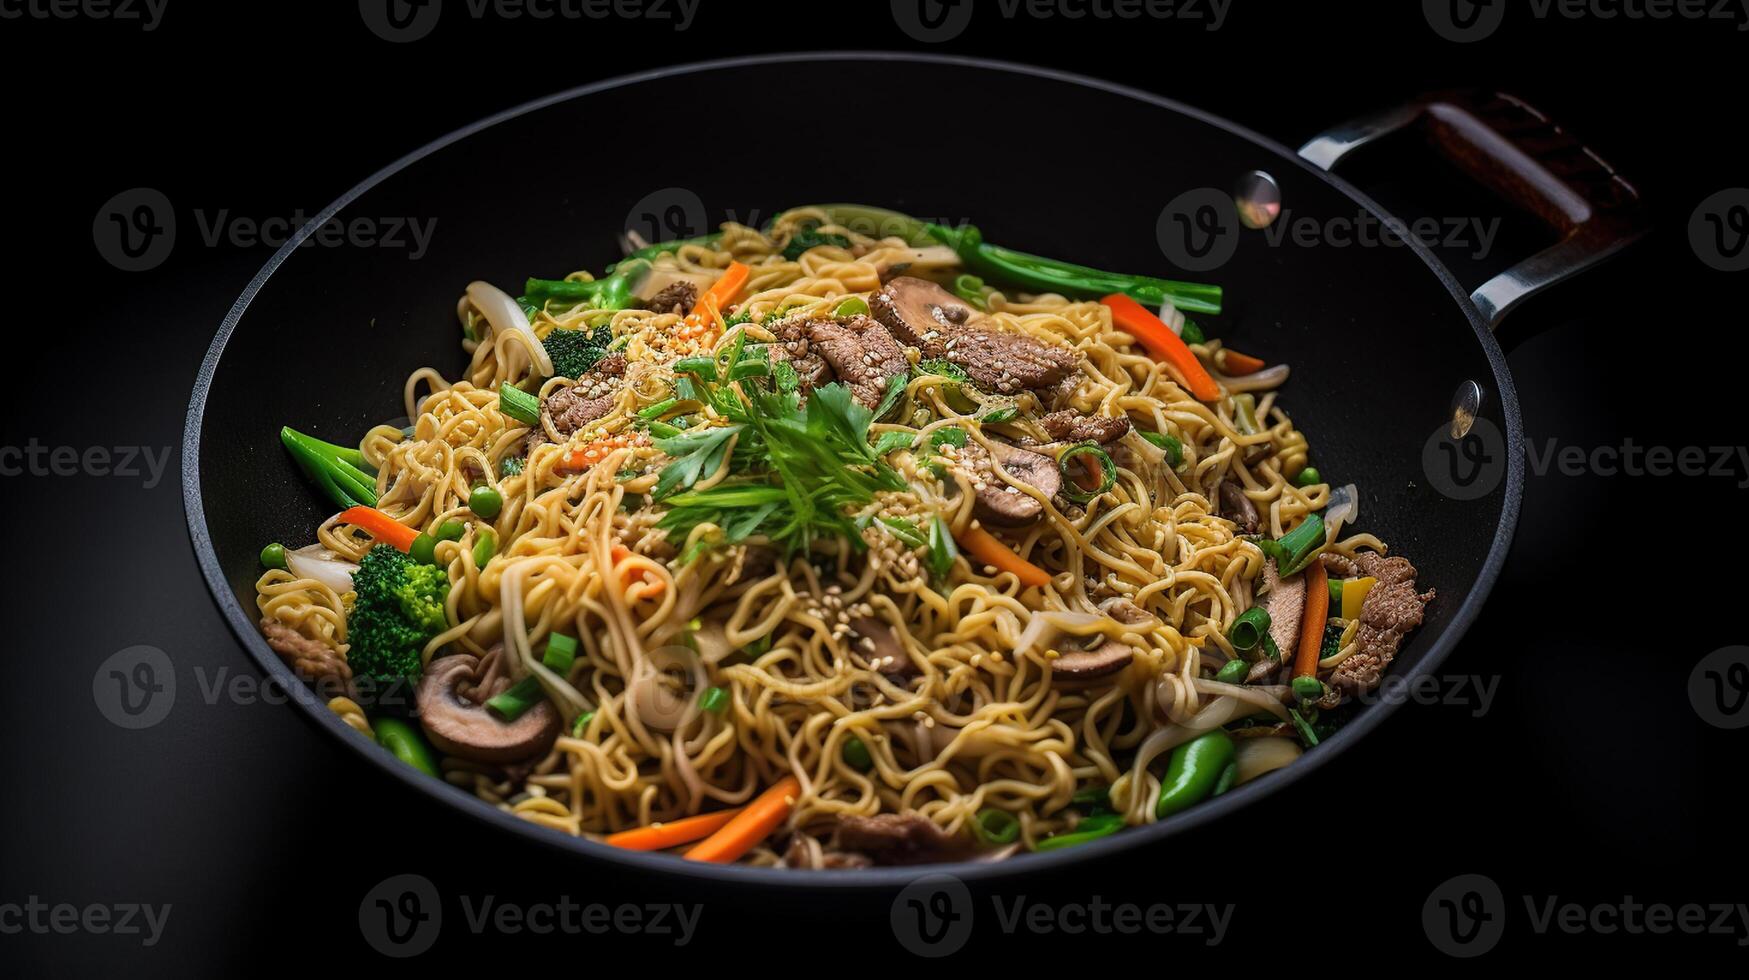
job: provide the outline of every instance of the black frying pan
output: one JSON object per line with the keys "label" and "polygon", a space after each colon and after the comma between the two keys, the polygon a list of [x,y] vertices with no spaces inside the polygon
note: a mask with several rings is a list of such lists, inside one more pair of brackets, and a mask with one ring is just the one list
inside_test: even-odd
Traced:
{"label": "black frying pan", "polygon": [[[333,507],[306,484],[277,440],[282,423],[343,442],[372,424],[402,415],[402,381],[414,366],[432,364],[454,377],[463,363],[453,309],[465,283],[479,277],[511,288],[525,277],[601,267],[617,258],[614,239],[641,198],[646,208],[689,224],[762,220],[789,205],[842,200],[881,205],[928,218],[976,221],[991,242],[1099,267],[1171,275],[1155,231],[1164,204],[1186,188],[1228,188],[1253,169],[1272,173],[1291,212],[1323,219],[1384,212],[1326,169],[1350,150],[1396,128],[1418,128],[1470,175],[1546,220],[1562,242],[1466,295],[1445,267],[1420,246],[1366,249],[1266,244],[1260,232],[1244,232],[1230,261],[1205,277],[1226,286],[1227,312],[1209,325],[1232,346],[1294,367],[1283,397],[1327,478],[1362,488],[1362,525],[1414,560],[1439,598],[1395,663],[1393,675],[1410,680],[1435,670],[1476,616],[1507,553],[1520,501],[1522,432],[1513,384],[1490,329],[1515,301],[1604,257],[1636,235],[1633,192],[1540,116],[1501,98],[1434,100],[1332,131],[1297,154],[1228,122],[1148,94],[1062,73],[970,59],[879,54],[821,54],[751,58],[662,70],[577,89],[491,118],[420,149],[359,184],[270,259],[225,319],[204,362],[191,400],[183,450],[185,503],[195,552],[221,610],[259,667],[293,690],[302,686],[258,634],[252,598],[259,549],[266,541],[306,542]],[[388,775],[496,826],[601,860],[673,873],[781,885],[872,885],[909,879],[905,868],[811,874],[705,865],[609,848],[530,825],[397,762],[309,698],[295,702],[312,720]],[[1249,805],[1359,743],[1391,708],[1375,703],[1300,761],[1160,825],[1128,831],[1078,848],[950,869],[963,878],[1026,871],[1158,842]],[[747,90],[777,93],[753,147],[702,160],[664,147],[655,122],[686,118],[673,107]],[[314,227],[359,217],[437,220],[428,253],[415,262],[397,248],[300,247]],[[970,101],[1022,119],[1075,120],[1037,148],[1019,151],[1003,126],[973,129],[901,121],[951,118],[948,107]],[[1493,466],[1490,486],[1453,487],[1428,470],[1423,451]],[[1449,449],[1439,448],[1459,390],[1480,392],[1474,432]],[[600,142],[632,119],[649,119],[651,141],[635,151]],[[1073,134],[1125,133],[1124,153]]]}

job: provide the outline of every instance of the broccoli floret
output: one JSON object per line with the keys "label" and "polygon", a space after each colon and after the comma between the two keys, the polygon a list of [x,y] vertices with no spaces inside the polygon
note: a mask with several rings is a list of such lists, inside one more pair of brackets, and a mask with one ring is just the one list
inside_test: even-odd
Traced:
{"label": "broccoli floret", "polygon": [[819,233],[816,226],[810,225],[798,229],[791,237],[782,252],[785,259],[795,261],[807,250],[822,245],[830,245],[847,249],[851,243],[845,236],[833,233]]}
{"label": "broccoli floret", "polygon": [[603,324],[592,331],[555,329],[543,340],[543,345],[553,364],[555,375],[575,379],[582,377],[602,359],[612,341],[611,328]]}
{"label": "broccoli floret", "polygon": [[421,672],[421,652],[428,641],[447,626],[444,604],[450,585],[443,569],[418,563],[391,546],[379,544],[365,554],[353,576],[355,599],[348,621],[348,662],[355,676],[362,676],[385,682],[398,678],[417,679]]}
{"label": "broccoli floret", "polygon": [[523,473],[526,461],[521,457],[506,457],[501,461],[499,469],[501,478],[505,478]]}

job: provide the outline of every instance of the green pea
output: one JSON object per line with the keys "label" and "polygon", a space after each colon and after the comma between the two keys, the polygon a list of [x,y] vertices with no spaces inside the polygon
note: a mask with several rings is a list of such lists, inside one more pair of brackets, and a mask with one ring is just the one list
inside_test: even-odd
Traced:
{"label": "green pea", "polygon": [[866,772],[873,768],[874,763],[870,752],[866,744],[858,737],[852,736],[845,741],[841,751],[843,760],[853,768],[861,772]]}
{"label": "green pea", "polygon": [[443,522],[435,533],[435,539],[442,541],[452,541],[459,540],[465,535],[466,525],[462,520],[452,518]]}
{"label": "green pea", "polygon": [[495,489],[488,485],[483,484],[472,488],[469,499],[469,508],[477,515],[488,520],[495,518],[501,510],[503,503],[502,495]]}
{"label": "green pea", "polygon": [[1241,659],[1229,660],[1222,666],[1214,678],[1217,682],[1231,684],[1242,684],[1249,670],[1250,664]]}
{"label": "green pea", "polygon": [[435,550],[436,539],[428,533],[420,532],[409,547],[408,553],[414,562],[427,565],[436,564]]}
{"label": "green pea", "polygon": [[1292,682],[1292,690],[1296,698],[1303,701],[1311,701],[1320,699],[1324,692],[1323,684],[1314,676],[1300,676],[1294,678]]}
{"label": "green pea", "polygon": [[494,555],[496,550],[495,532],[488,528],[481,528],[472,550],[472,554],[478,568],[483,570]]}
{"label": "green pea", "polygon": [[1299,472],[1294,481],[1299,487],[1309,487],[1323,483],[1319,470],[1315,467],[1307,466]]}
{"label": "green pea", "polygon": [[1224,730],[1214,729],[1176,748],[1171,753],[1156,807],[1157,817],[1163,818],[1182,811],[1212,795],[1225,769],[1235,761],[1236,748],[1230,736]]}
{"label": "green pea", "polygon": [[417,728],[400,719],[385,717],[376,721],[373,726],[377,741],[405,763],[433,777],[441,778],[441,771],[435,755],[422,734]]}
{"label": "green pea", "polygon": [[287,569],[286,550],[282,544],[275,542],[267,545],[260,551],[260,562],[264,567],[272,569]]}

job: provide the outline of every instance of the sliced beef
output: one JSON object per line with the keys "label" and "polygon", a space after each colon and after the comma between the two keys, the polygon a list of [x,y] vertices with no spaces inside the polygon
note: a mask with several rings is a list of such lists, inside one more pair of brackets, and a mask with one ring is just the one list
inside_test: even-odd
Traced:
{"label": "sliced beef", "polygon": [[1132,426],[1128,416],[1112,417],[1088,415],[1068,410],[1063,410],[1050,413],[1041,419],[1041,424],[1053,440],[1073,442],[1091,442],[1106,444],[1117,440],[1129,432]]}
{"label": "sliced beef", "polygon": [[805,327],[810,350],[818,352],[831,367],[837,378],[849,387],[857,401],[872,409],[879,405],[892,378],[904,374],[909,366],[903,349],[886,328],[869,316],[861,314],[843,318],[819,318],[806,321]]}
{"label": "sliced beef", "polygon": [[550,422],[553,429],[563,437],[569,437],[589,423],[607,415],[615,405],[615,399],[610,395],[591,397],[591,389],[579,384],[557,389],[543,401],[542,410],[543,420]]}
{"label": "sliced beef", "polygon": [[967,328],[946,340],[943,346],[946,358],[964,370],[980,388],[1006,394],[1016,393],[1024,389],[1047,389],[1064,380],[1079,365],[1076,355],[1067,349],[1047,345],[1023,334],[1002,332],[986,328]]}
{"label": "sliced beef", "polygon": [[964,842],[947,835],[933,822],[915,811],[898,814],[879,814],[870,817],[846,816],[839,819],[838,843],[844,850],[865,855],[877,865],[909,865],[957,860],[969,855],[972,849]]}
{"label": "sliced beef", "polygon": [[780,347],[800,377],[803,394],[814,387],[828,383],[833,379],[831,367],[819,353],[813,349],[808,338],[807,321],[802,319],[793,319],[780,322],[771,327]]}
{"label": "sliced beef", "polygon": [[871,300],[871,313],[903,343],[919,349],[925,358],[945,358],[963,369],[981,389],[1010,394],[1029,389],[1046,389],[1063,382],[1079,364],[1073,351],[1044,344],[1024,334],[1003,332],[974,322],[979,312],[938,284],[911,277],[898,277],[887,283]]}
{"label": "sliced beef", "polygon": [[1349,694],[1361,694],[1377,685],[1407,633],[1422,623],[1425,605],[1435,598],[1435,592],[1418,593],[1416,589],[1416,569],[1407,559],[1365,552],[1346,562],[1354,571],[1378,579],[1362,605],[1355,637],[1356,650],[1336,668],[1330,682],[1334,687]]}
{"label": "sliced beef", "polygon": [[687,281],[677,281],[668,285],[642,304],[642,308],[656,313],[684,315],[691,312],[698,299],[698,288],[694,283]]}
{"label": "sliced beef", "polygon": [[265,617],[259,623],[269,646],[301,677],[312,682],[321,693],[328,696],[341,695],[351,678],[351,671],[345,659],[324,643],[304,636],[291,626],[272,617]]}
{"label": "sliced beef", "polygon": [[1234,522],[1243,534],[1257,534],[1262,526],[1261,516],[1253,501],[1251,501],[1241,485],[1231,481],[1222,481],[1218,489],[1219,511],[1220,515]]}
{"label": "sliced beef", "polygon": [[1045,455],[1002,443],[993,443],[994,450],[986,450],[979,442],[969,442],[957,450],[957,457],[971,474],[975,497],[974,512],[980,521],[994,526],[1015,527],[1030,525],[1043,517],[1043,503],[1006,482],[993,471],[992,456],[1012,478],[1036,488],[1047,500],[1061,491],[1061,475],[1055,460]]}

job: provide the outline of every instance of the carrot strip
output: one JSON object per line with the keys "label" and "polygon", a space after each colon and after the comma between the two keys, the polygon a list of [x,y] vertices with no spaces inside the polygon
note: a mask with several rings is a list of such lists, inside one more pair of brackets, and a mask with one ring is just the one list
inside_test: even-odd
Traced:
{"label": "carrot strip", "polygon": [[404,553],[408,552],[419,532],[403,524],[376,508],[365,506],[354,506],[342,512],[339,518],[344,522],[360,527],[380,542],[390,544]]}
{"label": "carrot strip", "polygon": [[625,849],[646,851],[667,849],[708,837],[719,830],[746,808],[742,807],[717,812],[702,814],[674,821],[637,828],[612,834],[605,838],[606,844]]}
{"label": "carrot strip", "polygon": [[788,818],[801,791],[801,784],[795,776],[785,778],[766,790],[721,828],[686,853],[684,859],[717,863],[728,863],[738,859],[767,837]]}
{"label": "carrot strip", "polygon": [[1223,349],[1216,359],[1226,374],[1233,376],[1243,376],[1256,373],[1266,367],[1266,363],[1261,359],[1229,349]]}
{"label": "carrot strip", "polygon": [[[666,583],[661,579],[651,574],[646,570],[628,569],[618,574],[623,588],[629,588],[633,583],[628,579],[635,574],[641,575],[641,581],[646,585],[637,598],[657,598],[665,591]],[[616,570],[635,553],[621,543],[612,546],[610,555],[613,566]]]}
{"label": "carrot strip", "polygon": [[700,297],[692,311],[692,316],[702,318],[708,315],[714,310],[722,310],[738,294],[750,277],[750,267],[738,261],[733,261],[711,287]]}
{"label": "carrot strip", "polygon": [[982,528],[969,527],[956,538],[962,548],[985,564],[991,565],[1002,571],[1014,573],[1023,585],[1043,587],[1050,583],[1051,577],[1045,570],[1023,559],[999,539]]}
{"label": "carrot strip", "polygon": [[570,451],[559,463],[559,468],[571,472],[581,472],[604,460],[612,451],[629,446],[639,441],[642,437],[632,434],[621,433],[600,438]]}
{"label": "carrot strip", "polygon": [[1315,676],[1317,669],[1329,607],[1327,573],[1320,559],[1314,557],[1305,569],[1306,587],[1305,609],[1301,619],[1297,650],[1293,670],[1293,677]]}
{"label": "carrot strip", "polygon": [[1220,396],[1219,387],[1188,346],[1154,314],[1125,294],[1115,293],[1102,298],[1100,302],[1110,309],[1114,324],[1132,335],[1153,354],[1177,370],[1193,396],[1200,401],[1216,401]]}

